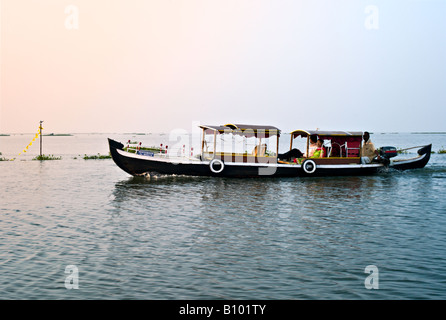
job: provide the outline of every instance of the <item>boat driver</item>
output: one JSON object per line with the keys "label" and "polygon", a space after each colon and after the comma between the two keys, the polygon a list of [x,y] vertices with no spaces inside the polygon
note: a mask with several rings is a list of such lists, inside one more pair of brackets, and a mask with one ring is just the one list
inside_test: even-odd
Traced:
{"label": "boat driver", "polygon": [[370,134],[366,131],[363,135],[364,142],[361,150],[361,163],[366,164],[368,164],[372,162],[375,158],[376,156],[377,161],[381,159],[378,151],[370,139]]}

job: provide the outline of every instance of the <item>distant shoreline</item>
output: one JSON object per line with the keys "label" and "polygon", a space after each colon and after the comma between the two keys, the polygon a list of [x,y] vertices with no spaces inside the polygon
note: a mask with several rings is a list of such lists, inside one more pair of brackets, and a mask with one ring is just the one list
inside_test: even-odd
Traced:
{"label": "distant shoreline", "polygon": [[411,132],[411,134],[446,134],[446,132]]}

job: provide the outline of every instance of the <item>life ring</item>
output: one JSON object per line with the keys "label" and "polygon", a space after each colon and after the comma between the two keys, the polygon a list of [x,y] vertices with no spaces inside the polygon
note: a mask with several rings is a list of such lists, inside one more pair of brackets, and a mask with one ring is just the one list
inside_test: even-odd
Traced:
{"label": "life ring", "polygon": [[[222,172],[224,168],[224,162],[218,159],[213,159],[210,163],[209,165],[212,172],[217,174]],[[216,164],[220,166],[220,167],[217,171],[214,167],[214,164]]]}
{"label": "life ring", "polygon": [[312,160],[305,160],[302,165],[302,167],[305,173],[309,174],[313,174],[316,170],[316,163]]}

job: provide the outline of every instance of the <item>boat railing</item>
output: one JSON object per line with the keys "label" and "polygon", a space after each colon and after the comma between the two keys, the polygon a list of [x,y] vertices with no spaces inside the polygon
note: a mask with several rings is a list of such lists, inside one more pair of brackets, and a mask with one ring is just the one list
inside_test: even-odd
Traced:
{"label": "boat railing", "polygon": [[157,147],[143,147],[141,142],[138,143],[129,143],[125,146],[124,151],[141,155],[152,156],[156,155],[159,156],[167,156],[167,152],[168,148],[167,146],[163,147],[162,143],[159,148]]}
{"label": "boat railing", "polygon": [[127,144],[123,151],[125,151],[139,155],[153,157],[166,158],[173,162],[186,160],[191,161],[197,161],[201,160],[201,154],[195,154],[192,146],[188,151],[184,145],[180,148],[169,149],[167,145],[160,145],[160,147],[144,147],[139,143],[129,144]]}

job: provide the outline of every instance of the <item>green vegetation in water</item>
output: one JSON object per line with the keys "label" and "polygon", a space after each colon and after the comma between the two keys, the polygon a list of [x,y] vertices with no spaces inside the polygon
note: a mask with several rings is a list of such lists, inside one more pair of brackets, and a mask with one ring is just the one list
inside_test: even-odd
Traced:
{"label": "green vegetation in water", "polygon": [[[0,160],[1,161],[12,161],[16,159],[8,159],[4,157],[0,157]],[[0,156],[2,155],[1,151],[0,153]]]}
{"label": "green vegetation in water", "polygon": [[40,155],[35,157],[31,160],[37,160],[41,161],[46,160],[60,160],[63,158],[61,157],[57,157],[53,155]]}
{"label": "green vegetation in water", "polygon": [[440,154],[446,154],[446,149],[443,147],[439,149],[438,152]]}
{"label": "green vegetation in water", "polygon": [[397,149],[397,153],[402,154],[408,154],[411,153],[407,150]]}
{"label": "green vegetation in water", "polygon": [[100,155],[99,153],[96,155],[88,156],[85,154],[83,158],[84,160],[88,160],[93,159],[93,160],[102,159],[111,159],[111,155],[110,154],[108,155]]}

